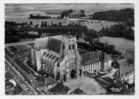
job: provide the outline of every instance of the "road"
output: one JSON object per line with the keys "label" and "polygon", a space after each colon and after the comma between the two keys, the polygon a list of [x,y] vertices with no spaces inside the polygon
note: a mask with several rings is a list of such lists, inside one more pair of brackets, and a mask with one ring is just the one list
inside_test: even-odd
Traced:
{"label": "road", "polygon": [[24,78],[14,67],[15,66],[11,66],[13,65],[6,59],[5,64],[6,62],[6,66],[9,66],[10,69],[12,74],[13,74],[15,79],[22,88],[24,91],[28,92],[28,94],[32,94],[37,95],[38,94],[36,90],[27,82]]}
{"label": "road", "polygon": [[11,70],[13,73],[16,79],[16,80],[20,85],[20,87],[21,85],[23,89],[30,92],[30,94],[34,94],[34,95],[39,93],[30,85],[29,81],[31,80],[28,76],[26,72],[20,67],[22,66],[20,66],[12,59],[12,55],[10,54],[9,50],[6,50],[6,54],[5,59],[6,66],[8,66],[12,69]]}

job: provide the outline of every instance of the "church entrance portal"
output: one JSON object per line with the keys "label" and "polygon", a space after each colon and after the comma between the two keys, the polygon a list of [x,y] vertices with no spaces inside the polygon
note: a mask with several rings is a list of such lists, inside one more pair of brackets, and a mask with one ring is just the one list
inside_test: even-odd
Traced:
{"label": "church entrance portal", "polygon": [[61,79],[60,78],[60,72],[57,72],[56,79],[57,80]]}
{"label": "church entrance portal", "polygon": [[76,70],[71,70],[71,77],[72,79],[76,78]]}

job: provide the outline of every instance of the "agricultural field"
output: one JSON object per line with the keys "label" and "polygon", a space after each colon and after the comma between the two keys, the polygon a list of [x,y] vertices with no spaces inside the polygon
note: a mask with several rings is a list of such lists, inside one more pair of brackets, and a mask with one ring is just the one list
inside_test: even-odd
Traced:
{"label": "agricultural field", "polygon": [[129,40],[122,38],[115,37],[111,37],[103,36],[105,37],[101,37],[99,38],[100,42],[107,43],[115,46],[115,49],[123,53],[128,49],[133,49],[134,51],[134,41]]}

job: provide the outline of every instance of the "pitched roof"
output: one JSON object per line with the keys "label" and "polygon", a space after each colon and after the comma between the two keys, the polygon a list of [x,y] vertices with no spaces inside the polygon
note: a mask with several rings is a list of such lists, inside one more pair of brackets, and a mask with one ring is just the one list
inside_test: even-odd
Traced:
{"label": "pitched roof", "polygon": [[64,43],[63,38],[65,38],[61,35],[57,36],[53,36],[42,38],[36,39],[35,42],[35,46],[40,48],[41,49],[48,49],[57,53],[60,53],[60,49],[62,44]]}
{"label": "pitched roof", "polygon": [[84,65],[91,64],[98,61],[99,57],[97,53],[91,52],[87,52],[89,53],[81,54],[82,60],[81,64]]}

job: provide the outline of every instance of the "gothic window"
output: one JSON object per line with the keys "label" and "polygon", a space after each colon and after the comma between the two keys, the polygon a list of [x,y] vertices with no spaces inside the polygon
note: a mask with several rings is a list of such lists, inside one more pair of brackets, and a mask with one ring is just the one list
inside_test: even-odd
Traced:
{"label": "gothic window", "polygon": [[49,58],[52,58],[52,55],[50,55]]}
{"label": "gothic window", "polygon": [[45,52],[44,51],[43,56],[46,56],[48,54]]}
{"label": "gothic window", "polygon": [[73,43],[72,48],[73,49],[75,49],[75,45]]}
{"label": "gothic window", "polygon": [[58,62],[57,67],[60,67],[60,64]]}
{"label": "gothic window", "polygon": [[56,56],[52,56],[52,59],[56,58],[54,57]]}
{"label": "gothic window", "polygon": [[73,49],[72,48],[70,44],[69,46],[69,50]]}
{"label": "gothic window", "polygon": [[63,45],[63,49],[65,49],[65,45]]}
{"label": "gothic window", "polygon": [[48,52],[46,56],[47,56],[48,58],[49,54]]}
{"label": "gothic window", "polygon": [[56,57],[56,61],[59,61],[58,57],[57,59]]}
{"label": "gothic window", "polygon": [[75,49],[75,45],[73,44],[71,45],[69,45],[69,50]]}
{"label": "gothic window", "polygon": [[35,50],[40,50],[40,47],[38,46],[34,47],[37,49]]}

